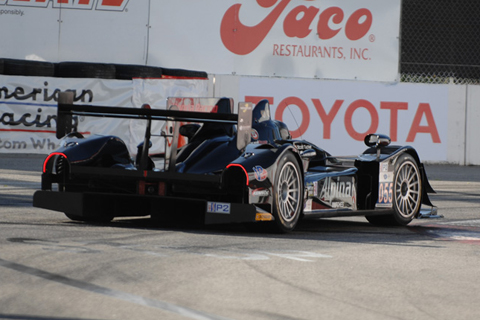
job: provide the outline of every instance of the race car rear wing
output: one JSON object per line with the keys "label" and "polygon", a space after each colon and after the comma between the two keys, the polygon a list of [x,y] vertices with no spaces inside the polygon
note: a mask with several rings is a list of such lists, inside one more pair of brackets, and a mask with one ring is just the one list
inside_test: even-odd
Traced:
{"label": "race car rear wing", "polygon": [[[211,112],[200,112],[196,111],[180,110],[183,106],[176,105],[176,101],[185,101],[185,99],[189,99],[197,101],[203,99],[209,99],[210,103],[212,98],[169,98],[167,101],[169,110],[152,109],[147,105],[143,105],[142,108],[132,108],[73,104],[74,92],[60,92],[58,101],[56,138],[60,139],[70,133],[74,132],[73,115],[85,116],[148,120],[143,147],[142,160],[146,160],[150,143],[151,130],[151,120],[159,120],[177,122],[192,122],[233,124],[237,125],[237,129],[236,142],[238,150],[243,150],[251,140],[251,133],[252,115],[253,103],[240,102],[238,106],[238,114],[227,112],[225,113],[219,112],[220,108],[216,109]],[[176,144],[178,140],[179,132],[179,126],[175,125],[172,134],[174,146],[170,155],[169,163],[176,163]],[[219,103],[227,101],[230,105],[230,112],[233,105],[233,99],[220,98],[215,100]],[[171,166],[170,170],[174,170],[174,166]]]}

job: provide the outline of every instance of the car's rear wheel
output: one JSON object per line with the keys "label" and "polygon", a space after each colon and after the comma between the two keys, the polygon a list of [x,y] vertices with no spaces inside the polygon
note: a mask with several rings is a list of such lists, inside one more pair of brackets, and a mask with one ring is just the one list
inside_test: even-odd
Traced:
{"label": "car's rear wheel", "polygon": [[277,231],[282,232],[288,232],[293,230],[297,224],[302,211],[303,201],[303,180],[302,180],[300,167],[297,160],[294,155],[290,153],[286,153],[279,162],[275,178],[273,213],[275,220],[275,226]]}
{"label": "car's rear wheel", "polygon": [[379,216],[371,216],[367,217],[367,220],[374,224],[381,225],[397,225],[404,226],[410,223],[418,214],[421,208],[422,190],[422,181],[420,171],[417,163],[411,155],[407,154],[402,154],[397,160],[394,176],[393,191],[393,212],[391,215]]}

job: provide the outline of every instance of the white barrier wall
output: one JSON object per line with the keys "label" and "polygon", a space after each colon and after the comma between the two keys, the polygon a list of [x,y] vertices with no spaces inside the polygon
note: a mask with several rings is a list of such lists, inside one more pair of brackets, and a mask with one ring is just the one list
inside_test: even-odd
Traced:
{"label": "white barrier wall", "polygon": [[[228,96],[240,100],[254,100],[260,97],[268,98],[271,102],[272,113],[285,122],[297,137],[300,133],[299,128],[306,127],[303,137],[319,145],[334,155],[345,155],[361,153],[365,147],[359,137],[371,130],[389,135],[392,139],[392,144],[411,145],[417,149],[423,161],[430,163],[448,163],[464,165],[480,165],[480,149],[477,145],[476,140],[480,133],[480,128],[477,124],[480,120],[480,86],[395,83],[272,79],[218,75],[214,77],[214,86],[212,90],[216,96]],[[305,119],[304,114],[309,114],[308,126]]]}
{"label": "white barrier wall", "polygon": [[[76,90],[77,103],[88,104],[139,107],[144,103],[149,103],[155,108],[165,108],[165,99],[169,96],[203,96],[232,97],[236,101],[257,101],[266,97],[271,103],[272,115],[288,124],[294,138],[310,140],[334,155],[353,155],[361,153],[365,148],[362,140],[364,135],[371,132],[380,132],[392,137],[392,144],[411,145],[417,149],[423,161],[433,163],[450,163],[464,165],[480,165],[480,151],[476,140],[480,133],[479,123],[480,119],[480,86],[448,85],[309,80],[211,75],[209,80],[148,80],[136,79],[132,81],[90,79],[65,79],[33,77],[0,76],[2,87],[0,91],[0,153],[49,153],[57,147],[58,141],[55,137],[55,109],[58,90]],[[144,125],[139,121],[123,121],[101,118],[90,120],[78,118],[78,130],[86,134],[110,134],[117,135],[124,139],[133,153],[138,142],[142,140]],[[158,152],[163,144],[159,138],[153,151]],[[154,125],[154,132],[160,132],[161,122]]]}
{"label": "white barrier wall", "polygon": [[480,126],[478,125],[480,121],[480,87],[472,85],[457,85],[451,84],[449,87],[448,112],[448,149],[447,162],[463,165],[480,165],[480,148],[477,140],[480,135]]}
{"label": "white barrier wall", "polygon": [[[467,86],[461,85],[454,85],[449,85],[448,113],[449,125],[447,151],[448,149],[447,161],[452,163],[463,164],[474,164],[471,162],[467,162],[466,156],[466,118],[467,96],[466,97]],[[477,159],[479,165],[480,163],[480,158]]]}
{"label": "white barrier wall", "polygon": [[480,132],[480,86],[466,86],[467,106],[465,114],[466,121],[465,148],[465,164],[480,164],[480,146],[479,142]]}

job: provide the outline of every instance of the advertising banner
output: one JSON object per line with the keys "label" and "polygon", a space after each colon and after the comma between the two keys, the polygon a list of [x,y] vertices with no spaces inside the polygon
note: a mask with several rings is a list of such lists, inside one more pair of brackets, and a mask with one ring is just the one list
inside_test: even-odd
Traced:
{"label": "advertising banner", "polygon": [[183,0],[174,2],[156,1],[151,4],[149,63],[167,67],[182,65],[186,68],[199,68],[213,74],[229,74],[285,77],[395,81],[398,77],[400,12],[401,0],[380,1],[376,0],[357,1],[311,0],[273,0],[269,1],[235,0],[209,0],[205,1]]}
{"label": "advertising banner", "polygon": [[346,155],[358,155],[366,149],[363,140],[367,133],[383,133],[390,137],[393,145],[410,145],[416,148],[423,160],[443,162],[447,160],[448,112],[448,85],[408,84],[401,83],[387,84],[368,82],[340,81],[266,79],[242,77],[240,81],[239,95],[241,100],[257,103],[260,99],[269,99],[271,106],[271,111],[275,118],[286,123],[289,128],[293,138],[311,141],[335,156]]}
{"label": "advertising banner", "polygon": [[333,79],[369,80],[390,82],[398,80],[399,34],[401,0],[336,1],[332,0],[180,0],[176,1],[162,0],[151,1],[143,0],[0,0],[0,28],[5,31],[0,36],[3,45],[0,49],[0,58],[30,59],[54,62],[71,61],[135,64],[205,71],[210,74]]}
{"label": "advertising banner", "polygon": [[[208,89],[208,80],[143,80],[128,81],[93,79],[75,79],[31,77],[0,76],[0,134],[0,153],[32,153],[47,154],[57,148],[59,141],[55,136],[56,128],[56,110],[59,91],[74,91],[74,104],[83,104],[104,106],[135,107],[139,108],[145,103],[149,103],[152,108],[166,108],[166,99],[170,96],[206,96]],[[128,120],[74,116],[74,126],[76,130],[86,136],[94,134],[118,136],[124,140],[129,148],[130,152],[135,153],[137,144],[142,141],[145,130],[145,122],[141,120]],[[151,152],[159,152],[163,146],[163,138],[158,138]],[[162,124],[155,122],[153,133],[159,135]]]}
{"label": "advertising banner", "polygon": [[77,61],[134,64],[145,64],[147,56],[148,34],[149,0],[41,0],[0,0],[0,26],[3,31],[0,37],[3,44],[0,50],[0,58],[28,59],[54,62],[65,61]]}
{"label": "advertising banner", "polygon": [[0,58],[7,58],[57,61],[59,50],[59,44],[58,39],[60,14],[59,10],[40,10],[35,7],[23,6],[24,4],[35,5],[34,0],[29,2],[0,0],[0,27],[2,31],[0,38],[3,45],[0,48]]}

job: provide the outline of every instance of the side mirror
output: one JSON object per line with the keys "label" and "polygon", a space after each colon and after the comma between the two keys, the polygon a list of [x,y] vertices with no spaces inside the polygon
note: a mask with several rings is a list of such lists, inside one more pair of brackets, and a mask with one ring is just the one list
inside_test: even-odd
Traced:
{"label": "side mirror", "polygon": [[186,124],[181,126],[179,130],[180,135],[187,137],[189,140],[194,136],[201,126],[198,124],[193,123],[189,124]]}
{"label": "side mirror", "polygon": [[371,147],[380,148],[388,146],[391,142],[391,140],[388,136],[381,134],[368,134],[364,139],[364,144],[365,142],[366,146]]}
{"label": "side mirror", "polygon": [[313,149],[308,149],[300,152],[300,157],[304,160],[310,160],[315,157],[317,155],[315,150]]}

